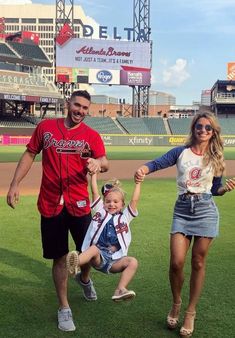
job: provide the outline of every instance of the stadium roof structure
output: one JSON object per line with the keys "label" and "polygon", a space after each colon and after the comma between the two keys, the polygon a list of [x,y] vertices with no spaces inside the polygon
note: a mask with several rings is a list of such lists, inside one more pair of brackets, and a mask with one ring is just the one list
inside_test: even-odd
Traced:
{"label": "stadium roof structure", "polygon": [[11,49],[10,48],[5,42],[1,42],[0,45],[0,61],[14,63],[21,63],[21,57],[20,57]]}
{"label": "stadium roof structure", "polygon": [[[39,103],[41,107],[44,106],[44,111],[45,113],[50,104],[54,105],[63,104],[64,100],[62,95],[54,83],[47,80],[43,74],[41,67],[52,67],[52,64],[43,50],[38,43],[38,35],[31,32],[23,31],[18,33],[9,35],[2,36],[0,42],[0,99],[3,110],[7,107],[12,110],[13,114],[23,115],[25,111],[29,111],[34,103]],[[38,68],[36,72],[34,68]]]}
{"label": "stadium roof structure", "polygon": [[0,61],[7,62],[20,63],[18,64],[24,65],[35,66],[50,67],[53,65],[52,64],[42,49],[37,45],[22,43],[10,41],[8,42],[1,42],[0,45]]}
{"label": "stadium roof structure", "polygon": [[233,80],[217,80],[211,89],[211,107],[213,112],[217,115],[219,115],[234,116],[235,108],[235,81]]}
{"label": "stadium roof structure", "polygon": [[226,86],[230,85],[235,86],[235,80],[217,80],[214,84],[211,90],[215,87],[218,86]]}

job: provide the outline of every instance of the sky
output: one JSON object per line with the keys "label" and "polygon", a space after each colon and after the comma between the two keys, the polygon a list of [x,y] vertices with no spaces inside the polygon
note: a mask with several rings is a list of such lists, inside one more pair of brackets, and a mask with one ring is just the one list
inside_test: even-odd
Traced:
{"label": "sky", "polygon": [[[199,0],[195,1],[185,0],[150,0],[150,13],[151,39],[153,44],[152,63],[152,82],[150,90],[155,90],[170,93],[176,97],[176,104],[183,105],[188,105],[195,101],[201,101],[201,91],[212,87],[217,80],[225,80],[227,75],[227,63],[235,61],[235,0]],[[74,4],[82,7],[86,15],[92,18],[100,25],[108,27],[108,33],[112,34],[113,27],[117,27],[120,34],[126,37],[123,27],[133,27],[133,6],[134,0],[74,0]],[[99,86],[94,86],[93,91],[97,94],[105,94],[131,101],[132,90],[125,86]],[[3,3],[36,3],[55,4],[56,0],[18,0],[4,0]]]}

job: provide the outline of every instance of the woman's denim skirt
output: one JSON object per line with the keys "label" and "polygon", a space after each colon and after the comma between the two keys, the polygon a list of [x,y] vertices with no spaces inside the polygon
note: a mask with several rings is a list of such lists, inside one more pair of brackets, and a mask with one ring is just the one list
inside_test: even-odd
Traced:
{"label": "woman's denim skirt", "polygon": [[187,194],[179,195],[177,200],[175,204],[171,232],[171,234],[180,233],[184,234],[186,236],[193,236],[208,237],[212,238],[218,236],[219,230],[219,213],[216,205],[211,194],[202,193],[202,194],[189,195]]}

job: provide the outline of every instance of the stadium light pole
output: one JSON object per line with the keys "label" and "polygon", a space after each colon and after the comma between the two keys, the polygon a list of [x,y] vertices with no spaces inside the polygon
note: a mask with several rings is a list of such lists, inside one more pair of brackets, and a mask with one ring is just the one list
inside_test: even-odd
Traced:
{"label": "stadium light pole", "polygon": [[64,97],[65,98],[67,98],[72,92],[74,88],[74,83],[67,83],[63,82],[59,83],[56,80],[56,39],[64,25],[68,24],[70,28],[74,31],[74,0],[56,0],[56,15],[55,28],[54,49],[54,65],[55,83],[60,90],[61,90]]}
{"label": "stadium light pole", "polygon": [[[150,42],[150,36],[151,32],[150,23],[150,0],[134,0],[133,9],[133,41],[142,42]],[[132,116],[137,117],[148,116],[149,100],[149,86],[132,86],[133,90],[132,91]],[[150,64],[152,64],[152,41],[151,44],[151,49],[150,58],[151,56]]]}

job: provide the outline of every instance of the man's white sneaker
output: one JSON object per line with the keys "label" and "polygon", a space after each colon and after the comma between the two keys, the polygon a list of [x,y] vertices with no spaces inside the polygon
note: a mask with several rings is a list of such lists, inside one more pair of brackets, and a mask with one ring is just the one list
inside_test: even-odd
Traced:
{"label": "man's white sneaker", "polygon": [[63,331],[75,331],[76,329],[76,328],[73,321],[72,313],[70,308],[64,308],[58,310],[58,328]]}

